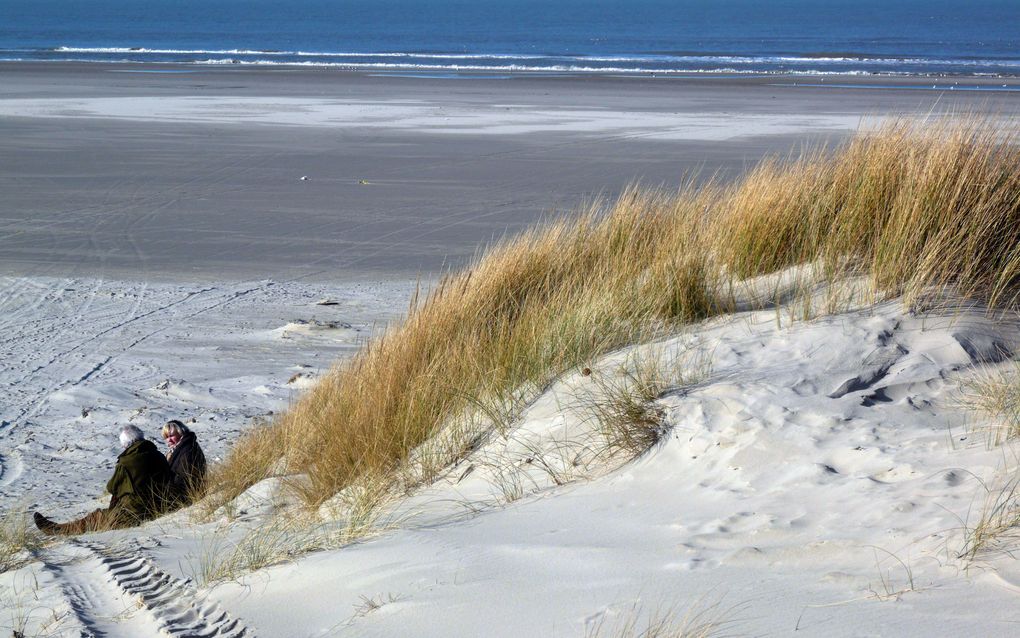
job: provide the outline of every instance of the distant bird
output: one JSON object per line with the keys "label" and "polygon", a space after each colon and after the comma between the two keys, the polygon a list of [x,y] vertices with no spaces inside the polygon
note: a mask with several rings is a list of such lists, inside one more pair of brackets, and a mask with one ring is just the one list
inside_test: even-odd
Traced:
{"label": "distant bird", "polygon": [[300,181],[308,181],[309,179],[310,178],[306,175],[300,177]]}

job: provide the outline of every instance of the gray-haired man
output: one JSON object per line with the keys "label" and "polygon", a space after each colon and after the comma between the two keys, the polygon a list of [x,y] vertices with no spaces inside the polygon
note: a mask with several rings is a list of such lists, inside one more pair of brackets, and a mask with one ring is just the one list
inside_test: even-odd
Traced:
{"label": "gray-haired man", "polygon": [[77,520],[62,524],[55,523],[38,512],[34,513],[35,525],[45,533],[70,535],[133,526],[159,515],[164,509],[170,478],[170,471],[166,459],[151,441],[146,440],[141,430],[133,425],[126,425],[120,431],[120,440],[123,450],[119,456],[113,476],[107,484],[107,490],[111,495],[109,508],[96,510]]}

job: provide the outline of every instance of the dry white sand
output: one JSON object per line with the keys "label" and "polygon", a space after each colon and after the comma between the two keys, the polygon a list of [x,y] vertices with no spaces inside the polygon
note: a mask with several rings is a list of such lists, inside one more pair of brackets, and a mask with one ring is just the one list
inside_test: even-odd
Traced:
{"label": "dry white sand", "polygon": [[[0,576],[9,613],[28,615],[27,626],[61,635],[466,636],[579,636],[670,616],[723,623],[719,635],[897,636],[1015,635],[1020,570],[1010,553],[992,550],[972,560],[960,556],[990,497],[1015,470],[1015,444],[996,445],[987,420],[960,407],[961,381],[1010,369],[1020,334],[1016,320],[989,319],[979,310],[957,310],[948,315],[916,315],[894,302],[808,321],[791,322],[785,313],[753,312],[712,320],[664,342],[632,348],[603,359],[594,376],[568,375],[542,395],[510,430],[493,438],[435,485],[393,505],[379,522],[389,527],[379,535],[338,549],[314,552],[216,585],[202,584],[208,569],[254,538],[273,543],[272,512],[278,505],[274,480],[258,485],[215,521],[198,525],[183,512],[136,529],[89,536],[41,552],[28,566]],[[134,354],[56,393],[33,422],[34,441],[15,444],[20,458],[63,460],[43,475],[23,466],[13,484],[32,479],[65,491],[45,497],[52,507],[86,489],[72,468],[116,452],[112,436],[57,445],[63,430],[94,424],[104,432],[134,404],[152,406],[134,421],[155,424],[166,416],[188,410],[200,418],[195,428],[214,451],[242,407],[276,406],[287,391],[283,377],[262,376],[246,354],[246,373],[226,361],[243,341],[286,370],[329,342],[296,328],[285,345],[280,318],[308,319],[316,290],[294,307],[262,299],[278,319],[228,337],[202,338],[193,350],[171,344],[144,369]],[[598,438],[584,405],[601,394],[594,377],[620,382],[620,371],[640,360],[696,367],[699,379],[656,400],[671,430],[658,447],[623,467],[575,465],[576,456]],[[190,351],[207,369],[162,388],[155,367]],[[99,395],[114,407],[83,417],[74,412]],[[343,304],[367,299],[333,290]],[[121,368],[133,371],[130,379],[103,376]],[[117,402],[114,385],[135,398]]]}
{"label": "dry white sand", "polygon": [[0,330],[3,334],[0,382],[4,396],[0,409],[0,501],[5,509],[20,507],[45,510],[66,518],[93,510],[114,465],[118,448],[117,425],[136,424],[156,439],[164,421],[175,418],[191,423],[209,457],[218,459],[252,421],[282,409],[337,360],[356,350],[373,331],[398,318],[410,296],[411,285],[390,283],[335,285],[259,282],[181,284],[116,282],[93,279],[1,278]]}

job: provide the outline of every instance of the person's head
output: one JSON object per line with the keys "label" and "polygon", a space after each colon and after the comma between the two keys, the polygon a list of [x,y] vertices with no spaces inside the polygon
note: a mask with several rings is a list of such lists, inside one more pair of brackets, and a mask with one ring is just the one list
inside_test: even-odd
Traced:
{"label": "person's head", "polygon": [[170,420],[162,427],[162,435],[165,441],[171,446],[176,445],[189,430],[180,420]]}
{"label": "person's head", "polygon": [[131,444],[144,439],[144,434],[137,426],[128,424],[122,427],[119,436],[119,438],[122,448],[127,449]]}

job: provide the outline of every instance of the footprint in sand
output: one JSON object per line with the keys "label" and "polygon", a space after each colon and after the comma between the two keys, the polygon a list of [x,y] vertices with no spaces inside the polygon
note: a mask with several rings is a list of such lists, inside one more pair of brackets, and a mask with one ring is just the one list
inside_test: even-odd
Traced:
{"label": "footprint in sand", "polygon": [[17,451],[13,451],[6,455],[0,455],[0,487],[6,487],[14,483],[23,474],[24,466],[20,455]]}

